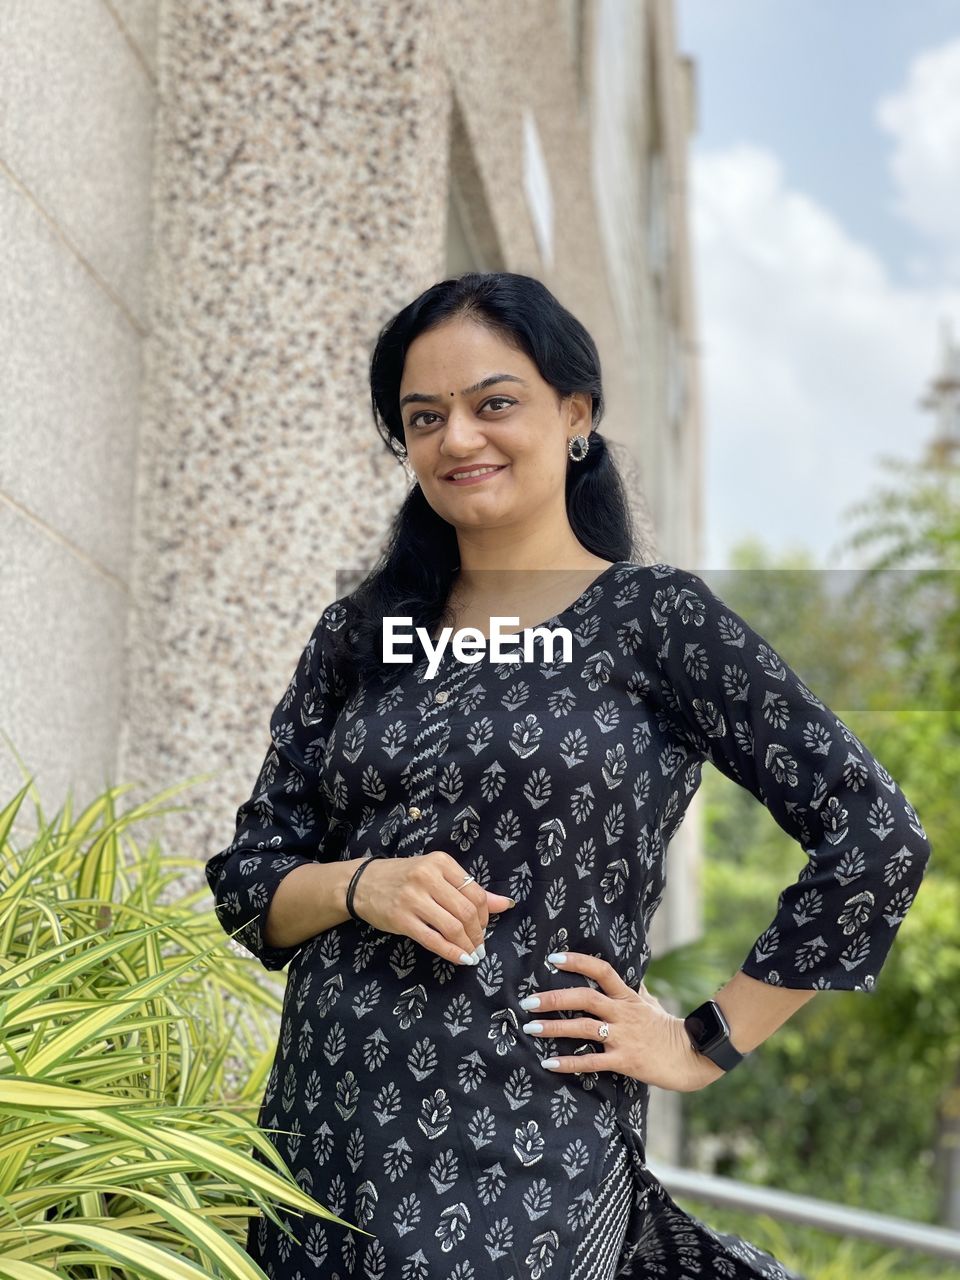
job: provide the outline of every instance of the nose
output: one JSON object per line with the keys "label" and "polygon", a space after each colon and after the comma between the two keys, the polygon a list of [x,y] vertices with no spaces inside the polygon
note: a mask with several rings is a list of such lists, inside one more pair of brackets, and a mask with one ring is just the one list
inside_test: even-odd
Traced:
{"label": "nose", "polygon": [[485,440],[484,433],[470,410],[452,407],[448,415],[446,423],[442,430],[441,453],[448,453],[455,458],[468,456],[484,446]]}

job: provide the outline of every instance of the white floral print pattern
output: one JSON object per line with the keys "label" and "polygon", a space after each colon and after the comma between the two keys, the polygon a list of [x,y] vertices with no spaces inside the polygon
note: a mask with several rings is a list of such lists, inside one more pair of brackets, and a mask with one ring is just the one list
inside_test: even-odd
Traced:
{"label": "white floral print pattern", "polygon": [[[604,1052],[599,1040],[526,1035],[518,1001],[531,991],[593,983],[549,964],[546,954],[569,948],[604,957],[636,988],[650,960],[648,929],[665,890],[668,844],[682,821],[707,760],[757,797],[805,850],[808,862],[743,962],[742,971],[764,982],[798,988],[871,991],[924,873],[931,849],[916,813],[888,772],[757,633],[695,574],[669,565],[615,561],[572,605],[545,623],[570,627],[574,661],[462,664],[448,651],[431,681],[423,657],[393,690],[363,686],[350,696],[331,658],[330,639],[345,623],[344,598],[325,607],[270,722],[271,741],[251,796],[238,808],[235,839],[206,864],[219,920],[270,971],[289,966],[279,1037],[259,1119],[303,1186],[335,1212],[373,1233],[372,1239],[318,1218],[285,1216],[291,1237],[266,1218],[251,1219],[246,1248],[274,1280],[480,1280],[601,1280],[662,1277],[792,1278],[780,1262],[743,1239],[716,1231],[678,1207],[645,1163],[648,1085],[615,1072],[549,1073],[540,1058]],[[482,885],[517,898],[519,906],[489,919],[485,959],[476,967],[450,964],[408,939],[350,919],[293,948],[264,945],[263,924],[277,886],[293,868],[311,860],[354,859],[369,851],[410,857],[438,847],[448,850]]]}

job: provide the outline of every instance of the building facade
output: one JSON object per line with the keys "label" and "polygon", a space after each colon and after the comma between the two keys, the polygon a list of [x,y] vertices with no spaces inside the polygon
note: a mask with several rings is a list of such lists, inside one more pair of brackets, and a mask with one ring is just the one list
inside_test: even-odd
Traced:
{"label": "building facade", "polygon": [[[696,567],[700,550],[700,406],[685,186],[687,138],[695,126],[693,65],[677,53],[671,0],[276,0],[225,0],[213,6],[184,0],[6,0],[0,10],[0,258],[6,305],[0,314],[0,534],[6,554],[2,586],[2,727],[52,813],[71,787],[79,805],[109,782],[137,783],[136,799],[190,777],[203,776],[163,825],[163,838],[176,853],[205,858],[232,839],[235,808],[250,790],[267,744],[268,717],[322,608],[336,595],[336,571],[362,568],[374,558],[408,481],[374,432],[366,370],[375,335],[386,319],[434,281],[472,268],[538,275],[592,332],[601,354],[607,409],[602,425],[626,474],[641,536],[636,556]],[[653,932],[655,951],[698,934],[696,809],[671,846],[671,881]],[[22,785],[22,769],[9,748],[0,758],[6,796]]]}

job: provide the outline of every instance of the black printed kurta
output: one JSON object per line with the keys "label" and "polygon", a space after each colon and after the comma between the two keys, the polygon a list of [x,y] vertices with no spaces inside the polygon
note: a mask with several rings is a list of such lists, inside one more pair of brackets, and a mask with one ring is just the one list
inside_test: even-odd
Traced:
{"label": "black printed kurta", "polygon": [[[636,989],[650,960],[648,930],[665,888],[667,849],[701,780],[705,760],[751,791],[808,854],[798,880],[783,889],[769,922],[740,967],[753,978],[786,988],[871,990],[924,872],[931,850],[918,816],[889,773],[758,634],[695,574],[669,565],[616,561],[572,605],[543,624],[573,634],[573,661],[496,662],[461,663],[449,649],[431,681],[421,649],[397,688],[363,687],[349,698],[330,657],[330,637],[346,622],[343,598],[325,607],[271,720],[271,742],[252,793],[238,810],[235,840],[206,864],[219,919],[270,971],[289,966],[281,1027],[259,1120],[286,1159],[301,1185],[331,1210],[372,1233],[372,1238],[321,1219],[281,1212],[298,1244],[264,1218],[251,1219],[246,1248],[274,1279],[379,1280],[608,1280],[612,1277],[788,1277],[783,1265],[747,1241],[717,1231],[679,1208],[645,1163],[648,1085],[616,1072],[554,1073],[539,1064],[547,1056],[604,1052],[600,1040],[527,1035],[519,1000],[533,991],[595,983],[549,964],[547,953],[568,949],[602,956]],[[358,858],[369,851],[405,858],[443,848],[485,887],[517,898],[519,906],[489,918],[485,959],[476,967],[450,963],[411,940],[350,919],[292,948],[265,947],[262,931],[272,897],[283,877],[303,862]]]}

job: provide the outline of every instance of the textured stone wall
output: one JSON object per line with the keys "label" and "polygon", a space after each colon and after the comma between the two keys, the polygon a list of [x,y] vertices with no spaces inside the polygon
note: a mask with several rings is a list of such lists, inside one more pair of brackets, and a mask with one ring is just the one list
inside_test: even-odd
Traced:
{"label": "textured stone wall", "polygon": [[[394,312],[436,280],[471,267],[537,274],[590,329],[601,353],[608,410],[602,426],[626,475],[639,530],[636,558],[695,561],[699,474],[694,396],[681,419],[667,414],[669,330],[689,342],[692,326],[682,205],[685,127],[668,0],[562,0],[216,0],[4,0],[0,8],[0,265],[5,291],[0,324],[0,538],[5,554],[0,584],[1,724],[37,774],[47,805],[59,805],[69,784],[83,801],[108,781],[139,783],[134,799],[200,775],[159,829],[170,852],[205,858],[228,843],[268,743],[268,720],[321,610],[337,593],[337,570],[363,569],[375,556],[408,481],[382,446],[371,421],[366,369],[378,330]],[[674,882],[655,925],[656,947],[695,930],[696,835],[691,821],[673,843]],[[650,262],[648,147],[666,148],[668,258],[657,282]],[[549,255],[527,185],[525,150],[532,124],[541,147],[553,216]],[[5,793],[21,780],[11,755],[0,757]],[[190,876],[170,894],[203,886]]]}
{"label": "textured stone wall", "polygon": [[[120,774],[159,787],[200,772],[217,776],[194,790],[200,811],[171,817],[167,829],[191,853],[208,855],[232,837],[234,809],[249,791],[268,741],[266,724],[321,609],[336,594],[336,570],[369,564],[406,486],[404,474],[384,451],[370,419],[367,365],[376,333],[389,316],[445,272],[453,115],[460,115],[463,183],[479,183],[488,217],[488,246],[497,266],[541,275],[593,332],[604,360],[610,407],[604,428],[620,445],[643,529],[644,509],[622,374],[627,358],[619,343],[591,196],[587,121],[576,93],[570,43],[548,4],[288,3],[270,8],[252,0],[202,6],[171,0],[164,5],[159,41],[161,94],[155,140],[154,266],[138,482],[137,584],[127,652],[127,716]],[[545,276],[524,197],[519,112],[526,103],[536,114],[557,197],[555,270]]]}
{"label": "textured stone wall", "polygon": [[[78,803],[98,791],[114,774],[122,711],[124,647],[133,571],[132,537],[143,346],[146,335],[153,122],[156,108],[155,5],[149,0],[3,0],[0,7],[0,493],[0,787],[5,800],[24,784],[19,754],[51,816],[72,786]],[[33,806],[29,801],[17,830],[34,827]]]}

